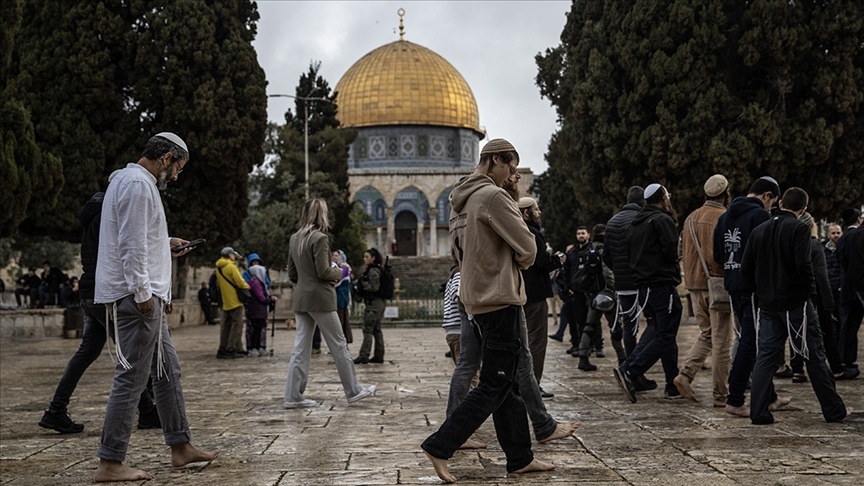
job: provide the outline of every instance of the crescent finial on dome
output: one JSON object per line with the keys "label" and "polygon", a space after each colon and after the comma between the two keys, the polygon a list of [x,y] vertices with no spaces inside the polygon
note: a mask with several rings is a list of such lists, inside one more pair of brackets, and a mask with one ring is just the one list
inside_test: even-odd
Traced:
{"label": "crescent finial on dome", "polygon": [[404,27],[403,18],[405,14],[405,10],[403,8],[399,8],[397,12],[400,18],[399,31],[400,29],[400,41],[404,40]]}

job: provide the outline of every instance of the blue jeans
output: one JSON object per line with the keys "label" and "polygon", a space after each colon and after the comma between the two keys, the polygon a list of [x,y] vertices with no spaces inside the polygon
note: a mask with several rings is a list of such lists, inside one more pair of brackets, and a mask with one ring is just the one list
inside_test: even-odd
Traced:
{"label": "blue jeans", "polygon": [[655,333],[652,339],[642,347],[635,350],[633,355],[628,358],[625,369],[632,378],[645,374],[659,359],[663,365],[667,388],[674,386],[673,381],[678,373],[677,360],[678,356],[677,335],[682,313],[682,305],[676,288],[672,286],[643,288],[639,289],[639,301],[644,303],[643,311],[647,319],[652,320]]}
{"label": "blue jeans", "polygon": [[809,353],[806,363],[811,385],[820,403],[823,416],[827,422],[841,422],[846,416],[846,407],[836,391],[833,375],[827,365],[819,322],[814,307],[809,303],[801,308],[785,311],[770,311],[763,309],[759,311],[758,350],[753,371],[750,414],[751,422],[755,424],[769,424],[774,422],[773,416],[767,407],[776,399],[776,394],[772,399],[773,389],[773,377],[784,350],[784,346],[788,337],[787,316],[791,324],[796,328],[800,326],[806,313],[806,342]]}
{"label": "blue jeans", "polygon": [[437,458],[448,459],[492,414],[498,441],[506,456],[507,471],[511,472],[525,467],[533,461],[533,457],[525,407],[518,394],[516,379],[521,344],[520,315],[520,306],[511,305],[503,309],[474,316],[480,330],[483,366],[478,387],[471,391],[454,410],[437,431],[428,437],[421,445],[424,451]]}
{"label": "blue jeans", "polygon": [[[555,431],[557,424],[548,412],[540,394],[539,384],[536,380],[532,365],[532,355],[528,347],[527,325],[524,312],[520,310],[521,344],[516,379],[520,394],[533,427],[535,438],[539,441],[544,439]],[[452,413],[469,392],[471,382],[481,365],[480,330],[474,325],[462,314],[462,331],[460,339],[460,353],[456,368],[452,374],[446,414],[449,418]]]}
{"label": "blue jeans", "polygon": [[[82,300],[82,305],[84,312],[84,326],[83,337],[78,349],[68,363],[57,387],[49,408],[51,412],[65,413],[71,397],[85,371],[100,356],[107,339],[106,327],[104,323],[105,313],[105,307],[101,304],[94,304],[91,299]],[[138,406],[139,413],[150,413],[154,406],[149,393],[146,389],[140,395]],[[148,384],[148,388],[152,389],[152,385]]]}

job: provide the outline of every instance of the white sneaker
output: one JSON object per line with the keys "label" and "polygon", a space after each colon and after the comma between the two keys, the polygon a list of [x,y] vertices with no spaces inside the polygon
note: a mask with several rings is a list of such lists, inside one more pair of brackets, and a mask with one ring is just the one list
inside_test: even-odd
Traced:
{"label": "white sneaker", "polygon": [[284,402],[284,408],[287,409],[312,408],[318,407],[318,403],[316,401],[308,399],[304,399],[303,401],[297,402]]}
{"label": "white sneaker", "polygon": [[365,398],[374,394],[377,388],[376,384],[362,389],[361,392],[354,396],[347,399],[347,403],[354,403]]}
{"label": "white sneaker", "polygon": [[263,348],[260,348],[258,349],[259,357],[264,357],[268,356],[268,352],[267,350]]}
{"label": "white sneaker", "polygon": [[257,357],[259,356],[259,352],[258,349],[250,349],[248,352],[248,356],[251,357]]}

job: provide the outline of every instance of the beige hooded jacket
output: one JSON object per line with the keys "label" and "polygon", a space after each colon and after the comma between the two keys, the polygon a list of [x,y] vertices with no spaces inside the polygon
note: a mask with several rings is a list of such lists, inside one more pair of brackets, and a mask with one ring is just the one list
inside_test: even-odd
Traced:
{"label": "beige hooded jacket", "polygon": [[511,305],[523,305],[527,300],[520,270],[528,268],[534,262],[536,254],[535,240],[518,210],[516,202],[487,175],[473,174],[456,185],[450,196],[451,211],[449,225],[450,236],[461,270],[461,282],[459,296],[468,313],[481,314],[496,311]]}

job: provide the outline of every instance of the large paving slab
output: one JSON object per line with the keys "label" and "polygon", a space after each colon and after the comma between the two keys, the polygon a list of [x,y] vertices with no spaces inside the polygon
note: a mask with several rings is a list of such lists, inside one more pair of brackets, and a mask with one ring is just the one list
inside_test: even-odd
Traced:
{"label": "large paving slab", "polygon": [[[283,410],[282,399],[294,330],[276,329],[274,357],[216,360],[219,329],[214,326],[182,327],[172,334],[182,362],[184,391],[195,443],[206,448],[222,448],[221,456],[209,463],[174,470],[159,430],[134,431],[127,463],[157,474],[148,484],[211,485],[344,485],[440,484],[418,445],[442,423],[453,362],[443,355],[447,349],[441,328],[385,328],[386,364],[357,366],[360,382],[379,385],[376,396],[348,406],[329,354],[314,355],[306,397],[322,403],[316,410]],[[857,423],[825,424],[810,384],[793,384],[788,380],[776,380],[779,391],[795,397],[789,409],[777,414],[784,422],[769,426],[752,426],[748,420],[730,416],[710,406],[710,371],[699,374],[693,386],[706,403],[663,400],[662,391],[641,393],[635,405],[624,400],[612,374],[614,358],[594,359],[600,370],[589,374],[576,369],[577,360],[564,353],[567,345],[550,340],[543,386],[556,397],[545,402],[550,412],[561,421],[579,419],[583,424],[573,438],[533,447],[538,458],[556,463],[556,471],[508,477],[503,453],[497,444],[490,420],[474,436],[490,445],[486,450],[458,451],[449,465],[461,484],[697,485],[864,485],[864,425]],[[73,418],[87,426],[82,434],[60,435],[36,426],[78,341],[59,339],[2,342],[0,350],[0,485],[67,485],[91,483],[98,460],[94,458],[114,368],[106,352],[84,375],[69,407]],[[839,382],[837,387],[849,406],[864,410],[864,380]],[[678,344],[682,360],[698,329],[689,322],[681,327]],[[648,376],[662,381],[659,365]],[[359,342],[349,346],[356,353]]]}

